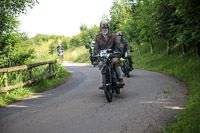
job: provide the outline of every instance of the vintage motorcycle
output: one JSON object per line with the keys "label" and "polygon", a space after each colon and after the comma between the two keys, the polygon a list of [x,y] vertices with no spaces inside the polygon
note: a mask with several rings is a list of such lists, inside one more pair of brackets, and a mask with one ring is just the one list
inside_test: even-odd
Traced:
{"label": "vintage motorcycle", "polygon": [[[91,62],[91,63],[93,66],[94,67],[98,65],[98,57],[94,56],[94,52],[92,50],[90,53],[90,50],[89,50],[90,56],[89,58]],[[88,44],[86,44],[85,47],[87,49],[92,49],[90,48],[92,47]]]}
{"label": "vintage motorcycle", "polygon": [[101,50],[97,56],[98,56],[103,64],[103,67],[101,71],[103,83],[103,88],[106,98],[108,102],[112,102],[112,95],[115,91],[117,93],[115,94],[120,94],[120,88],[123,88],[123,85],[120,84],[118,76],[116,71],[115,68],[114,64],[112,63],[112,59],[114,55],[119,54],[120,54],[119,52],[111,50],[112,49],[108,49],[106,50]]}
{"label": "vintage motorcycle", "polygon": [[[128,51],[126,51],[125,54],[124,58],[120,58],[121,66],[121,68],[125,76],[127,76],[129,79],[130,75],[130,71],[132,71],[132,69],[129,64],[128,57]],[[134,51],[129,51],[132,52]]]}
{"label": "vintage motorcycle", "polygon": [[59,60],[60,58],[63,62],[63,55],[64,57],[63,52],[62,50],[58,50],[60,51],[57,53],[59,57]]}
{"label": "vintage motorcycle", "polygon": [[90,57],[91,65],[92,63],[93,67],[97,66],[98,64],[98,57],[94,56],[94,53],[92,53],[92,55]]}

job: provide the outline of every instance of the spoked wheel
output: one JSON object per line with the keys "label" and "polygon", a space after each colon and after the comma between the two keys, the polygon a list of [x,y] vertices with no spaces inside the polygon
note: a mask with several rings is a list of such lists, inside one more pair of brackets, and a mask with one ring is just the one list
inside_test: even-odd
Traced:
{"label": "spoked wheel", "polygon": [[129,72],[129,66],[127,62],[124,62],[125,74],[128,78],[130,77]]}
{"label": "spoked wheel", "polygon": [[108,102],[112,102],[112,87],[111,89],[110,85],[107,84],[110,84],[110,77],[109,76],[105,76],[107,75],[105,74],[102,75],[103,81],[103,87],[106,98]]}

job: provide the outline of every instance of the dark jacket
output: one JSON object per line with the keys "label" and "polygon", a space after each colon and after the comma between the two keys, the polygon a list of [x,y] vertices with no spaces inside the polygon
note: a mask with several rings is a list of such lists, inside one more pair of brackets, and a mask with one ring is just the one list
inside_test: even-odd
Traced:
{"label": "dark jacket", "polygon": [[63,51],[63,50],[62,46],[57,46],[57,51],[58,53],[62,53]]}
{"label": "dark jacket", "polygon": [[120,39],[121,44],[122,43],[125,50],[126,52],[129,48],[129,50],[132,49],[131,46],[128,41],[124,38]]}
{"label": "dark jacket", "polygon": [[96,36],[94,48],[94,53],[97,54],[99,54],[97,53],[101,50],[111,49],[115,50],[119,50],[120,47],[124,48],[123,47],[123,46],[121,42],[119,40],[116,35],[116,33],[110,32],[109,32],[107,36],[108,36],[107,39],[107,41],[105,38],[102,33]]}

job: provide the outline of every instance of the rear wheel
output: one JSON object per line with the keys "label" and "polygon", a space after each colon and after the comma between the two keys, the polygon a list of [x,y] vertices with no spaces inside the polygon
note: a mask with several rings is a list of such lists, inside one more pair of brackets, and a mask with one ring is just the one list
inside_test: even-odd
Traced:
{"label": "rear wheel", "polygon": [[104,74],[102,75],[103,81],[103,87],[106,98],[108,102],[112,102],[112,89],[110,85],[110,79],[109,75]]}

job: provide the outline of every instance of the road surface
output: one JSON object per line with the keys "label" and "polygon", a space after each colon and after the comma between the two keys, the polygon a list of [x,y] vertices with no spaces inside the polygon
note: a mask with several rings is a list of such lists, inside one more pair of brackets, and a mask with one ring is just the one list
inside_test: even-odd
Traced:
{"label": "road surface", "polygon": [[112,103],[108,103],[104,95],[103,91],[98,89],[101,82],[100,73],[97,67],[95,68],[88,64],[72,63],[64,62],[63,64],[72,74],[71,78],[66,83],[61,85],[54,89],[49,90],[25,99],[19,102],[0,108],[0,133],[154,133],[162,131],[162,129],[174,121],[177,114],[182,111],[183,107],[186,105],[188,92],[185,84],[179,80],[173,77],[159,73],[137,69],[132,72],[130,78],[124,78],[126,84],[120,95],[114,94]]}

